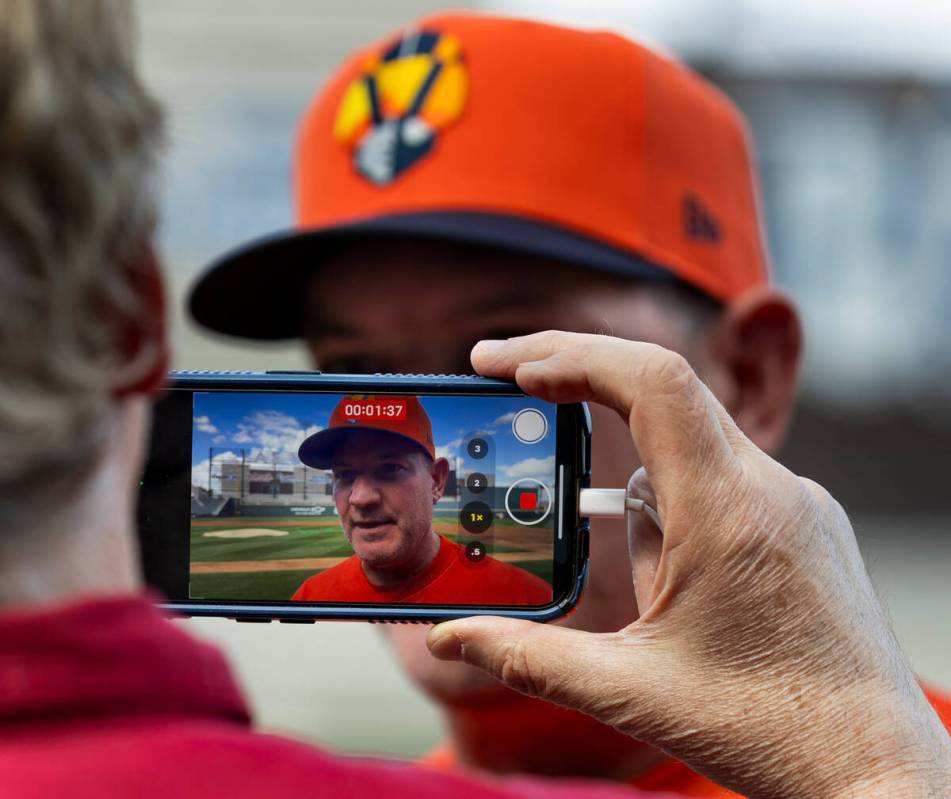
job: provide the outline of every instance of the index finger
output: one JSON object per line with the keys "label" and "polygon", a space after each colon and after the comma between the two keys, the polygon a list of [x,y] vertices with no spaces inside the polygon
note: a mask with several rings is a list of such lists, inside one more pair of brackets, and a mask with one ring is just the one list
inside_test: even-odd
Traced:
{"label": "index finger", "polygon": [[738,432],[728,414],[699,379],[684,357],[656,345],[604,336],[550,331],[501,341],[479,342],[472,351],[472,363],[477,372],[489,376],[516,380],[525,392],[553,402],[593,401],[614,408],[628,421],[636,448],[661,500],[683,477],[704,482],[736,460],[730,441]]}

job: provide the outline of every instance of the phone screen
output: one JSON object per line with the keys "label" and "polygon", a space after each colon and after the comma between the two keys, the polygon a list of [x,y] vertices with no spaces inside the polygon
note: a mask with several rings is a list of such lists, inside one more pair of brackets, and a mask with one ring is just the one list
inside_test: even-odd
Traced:
{"label": "phone screen", "polygon": [[[434,394],[353,394],[298,391],[196,391],[184,392],[159,411],[154,438],[167,446],[176,426],[183,433],[185,410],[190,428],[187,541],[175,560],[187,579],[164,580],[172,599],[198,602],[535,607],[549,605],[555,596],[559,518],[558,406],[525,396]],[[178,478],[157,481],[159,494],[168,499],[184,488],[180,467]]]}

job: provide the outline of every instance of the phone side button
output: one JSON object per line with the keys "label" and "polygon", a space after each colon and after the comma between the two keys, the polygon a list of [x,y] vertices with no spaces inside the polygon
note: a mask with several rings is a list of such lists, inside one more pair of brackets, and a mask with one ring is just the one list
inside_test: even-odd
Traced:
{"label": "phone side button", "polygon": [[316,622],[316,619],[278,619],[278,622],[282,624],[312,624]]}
{"label": "phone side button", "polygon": [[234,621],[241,623],[269,623],[273,621],[272,619],[268,618],[235,618]]}
{"label": "phone side button", "polygon": [[578,529],[579,542],[580,558],[581,562],[586,562],[589,557],[590,533],[590,528],[588,524],[581,524]]}

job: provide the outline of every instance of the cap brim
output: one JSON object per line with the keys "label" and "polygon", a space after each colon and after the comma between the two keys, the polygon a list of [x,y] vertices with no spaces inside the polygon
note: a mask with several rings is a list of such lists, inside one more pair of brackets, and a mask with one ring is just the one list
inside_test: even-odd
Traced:
{"label": "cap brim", "polygon": [[378,428],[365,424],[361,424],[350,427],[338,427],[328,428],[312,435],[303,441],[298,450],[298,459],[308,467],[319,469],[332,469],[332,461],[334,453],[346,437],[354,432],[368,431],[384,433],[414,445],[417,449],[429,457],[433,457],[417,440],[388,429]]}
{"label": "cap brim", "polygon": [[203,326],[224,334],[262,340],[277,340],[298,337],[304,328],[307,285],[321,267],[321,261],[343,242],[357,238],[383,238],[395,236],[456,241],[540,256],[627,277],[673,283],[677,278],[671,271],[609,244],[547,223],[517,216],[463,211],[434,211],[382,215],[348,224],[308,230],[298,230],[259,240],[232,252],[212,264],[192,288],[189,300],[190,314]]}

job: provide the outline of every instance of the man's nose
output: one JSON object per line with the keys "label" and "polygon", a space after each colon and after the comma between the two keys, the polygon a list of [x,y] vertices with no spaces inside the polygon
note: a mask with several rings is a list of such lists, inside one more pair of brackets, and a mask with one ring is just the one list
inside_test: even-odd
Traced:
{"label": "man's nose", "polygon": [[349,499],[349,503],[358,507],[374,505],[380,501],[380,493],[374,481],[369,476],[361,475],[355,479],[351,488]]}

